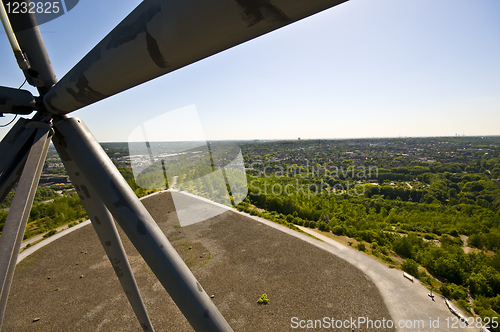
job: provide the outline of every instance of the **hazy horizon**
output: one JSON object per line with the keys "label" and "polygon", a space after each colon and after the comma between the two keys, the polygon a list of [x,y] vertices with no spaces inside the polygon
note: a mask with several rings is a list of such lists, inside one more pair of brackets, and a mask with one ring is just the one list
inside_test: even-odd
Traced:
{"label": "hazy horizon", "polygon": [[[72,113],[84,120],[99,142],[124,142],[137,125],[169,112],[191,105],[196,107],[205,138],[209,140],[247,140],[322,139],[329,136],[338,139],[392,137],[448,137],[465,134],[472,137],[500,135],[500,19],[500,2],[495,0],[426,0],[373,2],[369,0],[352,0],[205,59]],[[141,1],[135,0],[122,3],[117,7],[111,2],[89,0],[81,2],[66,14],[39,27],[56,74],[59,79],[73,66]],[[18,88],[25,78],[16,63],[5,34],[0,34],[0,55],[3,65],[0,69],[0,85]],[[165,124],[165,130],[175,130],[175,124]],[[0,138],[5,135],[10,127],[0,129]],[[7,115],[0,123],[6,124],[13,116]],[[37,95],[34,89],[25,85],[26,89]]]}
{"label": "hazy horizon", "polygon": [[[378,137],[356,137],[334,138],[304,138],[300,137],[300,141],[327,140],[352,140],[375,139],[384,139],[425,138],[462,138],[495,137],[500,137],[500,133],[499,135],[476,135],[440,136],[410,136]],[[270,141],[299,141],[299,138],[288,138],[266,139],[232,139],[210,140],[206,140],[209,142],[241,142]],[[149,143],[153,143],[157,142],[161,143],[202,142],[204,141],[188,140],[186,141],[149,141]],[[99,143],[144,143],[139,141],[130,142],[126,141],[99,141]]]}

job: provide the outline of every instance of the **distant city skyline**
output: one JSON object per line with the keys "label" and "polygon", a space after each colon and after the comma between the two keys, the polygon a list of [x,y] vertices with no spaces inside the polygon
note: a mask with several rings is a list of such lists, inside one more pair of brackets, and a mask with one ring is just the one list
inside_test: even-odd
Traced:
{"label": "distant city skyline", "polygon": [[[137,126],[165,113],[192,105],[197,109],[206,140],[244,140],[327,139],[454,136],[500,136],[500,2],[495,0],[425,0],[376,2],[368,0],[351,0],[343,4],[203,60],[75,112],[70,116],[81,117],[100,142],[125,142]],[[59,79],[138,4],[138,0],[124,2],[117,6],[112,1],[83,0],[67,14],[40,26],[52,64]],[[25,79],[16,63],[6,36],[2,33],[0,37],[0,85],[18,88]],[[0,125],[10,122],[12,115],[0,119]],[[165,122],[165,130],[171,130],[175,124]],[[5,135],[10,127],[0,129],[0,138]]]}

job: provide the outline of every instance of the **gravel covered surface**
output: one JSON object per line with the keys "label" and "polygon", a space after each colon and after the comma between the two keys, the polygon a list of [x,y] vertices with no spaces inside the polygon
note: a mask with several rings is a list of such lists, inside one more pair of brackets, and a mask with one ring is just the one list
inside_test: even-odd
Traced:
{"label": "gravel covered surface", "polygon": [[[144,199],[144,204],[209,295],[213,295],[213,301],[235,331],[298,331],[291,328],[291,318],[317,320],[329,317],[342,320],[366,316],[373,320],[391,318],[379,292],[365,274],[345,261],[312,245],[252,219],[229,211],[204,222],[180,228],[169,192]],[[44,247],[18,264],[9,298],[2,331],[140,331],[140,327],[92,227],[86,226]],[[149,268],[126,237],[120,232],[133,270],[151,320],[156,331],[193,331],[190,326]],[[270,305],[259,305],[256,300],[265,292],[270,300]],[[353,329],[327,329],[338,331],[350,331]],[[391,329],[368,329],[372,331]],[[306,329],[312,331],[322,329]]]}

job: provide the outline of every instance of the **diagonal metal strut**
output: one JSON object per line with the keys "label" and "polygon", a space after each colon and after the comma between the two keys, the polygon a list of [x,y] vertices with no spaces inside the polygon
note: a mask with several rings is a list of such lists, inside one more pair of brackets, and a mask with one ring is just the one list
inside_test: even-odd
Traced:
{"label": "diagonal metal strut", "polygon": [[233,331],[229,325],[165,236],[161,230],[116,168],[94,137],[80,119],[64,117],[54,123],[55,134],[61,145],[65,147],[69,157],[76,163],[85,177],[149,266],[192,326],[197,331]]}
{"label": "diagonal metal strut", "polygon": [[67,149],[59,139],[55,136],[53,143],[59,154],[72,183],[79,194],[80,199],[90,218],[93,226],[112,265],[126,295],[141,326],[144,331],[155,331],[148,316],[124,249],[122,243],[110,212],[102,202],[100,198],[82,173],[77,165],[69,156]]}
{"label": "diagonal metal strut", "polygon": [[31,121],[21,118],[0,142],[0,170],[0,203],[2,202],[16,183],[18,182],[27,158],[32,146],[33,138],[37,129],[33,127],[30,128],[25,126]]}
{"label": "diagonal metal strut", "polygon": [[36,190],[48,149],[52,130],[48,125],[37,129],[37,130],[15,193],[0,239],[0,284],[1,288],[0,301],[0,329],[7,302],[8,296],[17,259],[24,233]]}

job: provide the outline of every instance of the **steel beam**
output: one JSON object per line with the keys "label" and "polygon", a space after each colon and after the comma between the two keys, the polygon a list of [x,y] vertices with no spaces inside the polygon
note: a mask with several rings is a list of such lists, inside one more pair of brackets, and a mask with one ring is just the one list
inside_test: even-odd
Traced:
{"label": "steel beam", "polygon": [[28,155],[30,150],[35,130],[34,128],[26,129],[25,126],[26,120],[23,119],[18,121],[14,127],[9,132],[0,143],[0,154],[2,157],[0,160],[0,204],[4,200],[10,191],[18,181],[20,177]]}
{"label": "steel beam", "polygon": [[86,178],[149,266],[192,326],[197,331],[233,331],[206,293],[145,208],[82,121],[75,118],[62,117],[54,123],[57,139],[67,149],[68,157],[74,160]]}
{"label": "steel beam", "polygon": [[232,47],[346,1],[346,0],[215,0],[208,1],[200,0],[191,1],[178,0],[144,0],[76,65],[44,96],[44,103],[47,109],[57,114],[66,114],[152,79],[178,69]]}
{"label": "steel beam", "polygon": [[0,175],[4,173],[4,171],[8,166],[15,158],[15,157],[26,144],[30,145],[31,139],[32,141],[32,136],[36,130],[36,128],[26,128],[27,123],[29,123],[29,120],[21,118],[16,123],[9,131],[5,136],[0,143],[0,154],[3,158],[0,158]]}
{"label": "steel beam", "polygon": [[[23,54],[26,58],[29,68],[22,69],[29,84],[36,86],[41,95],[45,93],[57,82],[56,77],[42,38],[38,26],[34,13],[8,13],[9,20]],[[25,3],[29,4],[29,0],[7,0],[3,3]],[[31,8],[28,4],[26,8]]]}
{"label": "steel beam", "polygon": [[[32,120],[20,119],[17,122],[0,143],[0,167],[0,202],[2,202],[13,187],[18,181],[27,158],[32,146],[35,133],[40,126],[47,128],[51,127],[47,124],[48,120],[43,115],[37,114]],[[37,121],[41,120],[45,122]]]}
{"label": "steel beam", "polygon": [[6,306],[11,283],[26,225],[32,205],[36,190],[48,149],[52,132],[50,128],[44,127],[37,130],[21,176],[0,239],[0,285],[1,289],[0,300],[0,329]]}
{"label": "steel beam", "polygon": [[77,191],[78,195],[92,222],[92,224],[111,263],[125,293],[141,326],[144,331],[155,331],[148,316],[124,249],[112,216],[91,185],[84,176],[75,162],[70,158],[66,147],[55,137],[53,142],[59,154],[72,183]]}

